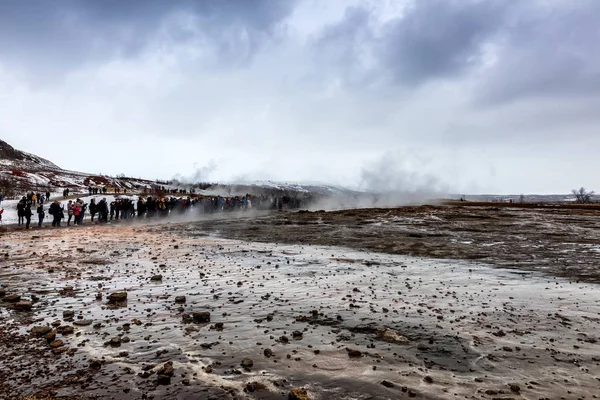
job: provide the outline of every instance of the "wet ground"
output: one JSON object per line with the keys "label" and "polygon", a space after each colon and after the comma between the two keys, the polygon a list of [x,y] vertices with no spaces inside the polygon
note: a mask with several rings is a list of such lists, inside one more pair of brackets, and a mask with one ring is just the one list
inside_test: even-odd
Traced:
{"label": "wet ground", "polygon": [[[600,397],[600,292],[593,266],[599,263],[597,216],[585,210],[574,215],[558,210],[528,210],[439,207],[416,207],[397,210],[366,210],[329,213],[280,213],[264,216],[237,215],[232,218],[180,224],[91,226],[67,229],[5,232],[0,238],[0,283],[5,293],[0,301],[0,398],[39,397],[138,399],[142,398],[221,399],[246,398],[267,399],[302,398],[302,388],[310,399],[511,399],[588,399]],[[9,296],[21,295],[20,303]]]}

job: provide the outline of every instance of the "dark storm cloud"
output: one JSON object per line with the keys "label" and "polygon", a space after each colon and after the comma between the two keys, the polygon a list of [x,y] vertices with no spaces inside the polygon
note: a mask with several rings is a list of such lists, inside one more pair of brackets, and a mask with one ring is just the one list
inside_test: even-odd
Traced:
{"label": "dark storm cloud", "polygon": [[295,1],[260,0],[218,0],[196,1],[129,0],[125,1],[109,0],[64,0],[60,1],[34,0],[5,0],[0,2],[0,62],[15,64],[24,69],[47,69],[65,70],[83,63],[114,58],[124,58],[136,55],[150,42],[155,40],[155,35],[167,18],[180,13],[192,17],[191,24],[182,24],[170,28],[169,34],[174,42],[189,40],[200,32],[225,55],[235,54],[239,44],[255,49],[273,34],[277,26],[293,9]]}
{"label": "dark storm cloud", "polygon": [[524,97],[599,94],[600,87],[600,2],[593,0],[569,1],[552,0],[548,1],[444,0],[427,0],[423,1],[410,1],[401,15],[378,26],[373,11],[365,7],[348,9],[343,19],[336,24],[328,26],[319,38],[316,47],[328,64],[327,68],[336,68],[345,73],[347,81],[353,81],[358,69],[370,60],[368,67],[360,70],[369,82],[385,76],[385,81],[406,88],[412,88],[436,80],[457,80],[473,77],[477,79],[475,98],[480,102],[488,104],[501,103]]}
{"label": "dark storm cloud", "polygon": [[411,4],[403,17],[390,21],[383,27],[380,39],[376,45],[376,56],[398,82],[409,85],[418,84],[431,79],[450,77],[464,73],[482,61],[482,44],[498,31],[506,13],[506,8],[511,1],[501,3],[494,1],[466,1],[428,0],[415,2]]}

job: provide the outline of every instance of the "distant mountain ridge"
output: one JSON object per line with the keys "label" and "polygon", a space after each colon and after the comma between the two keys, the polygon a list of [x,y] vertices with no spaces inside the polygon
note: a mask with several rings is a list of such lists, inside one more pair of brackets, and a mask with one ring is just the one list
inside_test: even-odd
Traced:
{"label": "distant mountain ridge", "polygon": [[18,150],[13,147],[6,142],[0,139],[0,167],[10,166],[13,167],[17,167],[21,169],[33,168],[34,169],[42,167],[56,169],[60,169],[58,166],[48,160],[29,153]]}

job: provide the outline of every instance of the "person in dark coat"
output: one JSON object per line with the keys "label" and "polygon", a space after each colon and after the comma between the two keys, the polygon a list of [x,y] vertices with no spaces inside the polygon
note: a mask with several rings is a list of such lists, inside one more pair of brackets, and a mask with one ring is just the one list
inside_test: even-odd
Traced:
{"label": "person in dark coat", "polygon": [[27,202],[25,197],[23,197],[19,202],[17,205],[18,220],[18,224],[19,226],[23,224],[24,222],[25,213],[25,209]]}
{"label": "person in dark coat", "polygon": [[37,208],[37,212],[39,221],[38,222],[38,227],[42,227],[42,225],[45,215],[44,207],[43,204],[40,204]]}
{"label": "person in dark coat", "polygon": [[64,218],[64,211],[62,207],[60,206],[59,202],[55,200],[50,206],[49,208],[49,212],[53,217],[52,227],[59,227],[61,219]]}
{"label": "person in dark coat", "polygon": [[29,229],[30,227],[31,217],[33,214],[31,210],[31,206],[30,203],[27,203],[24,210],[24,217],[26,221],[26,229]]}
{"label": "person in dark coat", "polygon": [[91,220],[93,223],[94,219],[94,218],[97,212],[97,205],[95,201],[95,199],[91,199],[90,202],[89,206],[89,210],[91,215]]}

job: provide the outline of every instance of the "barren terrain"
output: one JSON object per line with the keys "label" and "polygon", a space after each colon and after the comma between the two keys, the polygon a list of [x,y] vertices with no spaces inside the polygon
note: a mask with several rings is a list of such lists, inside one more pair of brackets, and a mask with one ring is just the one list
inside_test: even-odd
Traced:
{"label": "barren terrain", "polygon": [[597,208],[526,208],[446,205],[328,212],[284,212],[262,215],[245,213],[224,215],[198,221],[149,225],[140,223],[24,231],[11,227],[0,233],[0,320],[0,351],[0,398],[38,397],[139,399],[144,398],[268,399],[299,398],[324,399],[457,399],[587,399],[600,397],[600,285],[600,226]]}

